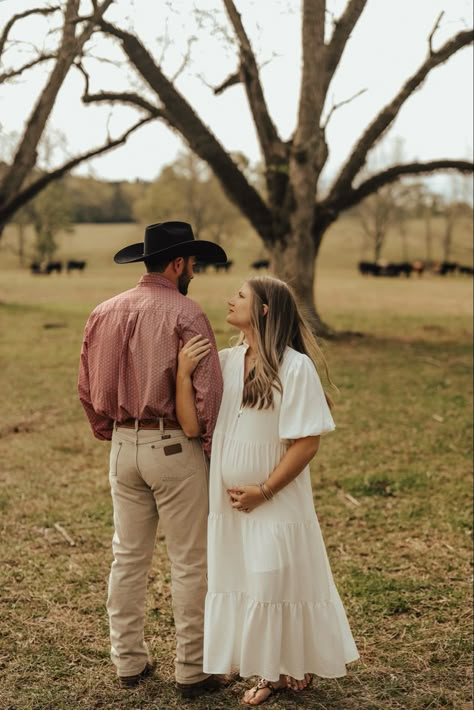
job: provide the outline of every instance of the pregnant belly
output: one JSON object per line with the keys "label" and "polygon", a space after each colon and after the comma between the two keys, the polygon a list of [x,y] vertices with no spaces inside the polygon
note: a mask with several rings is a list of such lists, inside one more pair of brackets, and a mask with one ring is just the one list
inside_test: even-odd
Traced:
{"label": "pregnant belly", "polygon": [[259,444],[244,442],[238,442],[234,441],[225,443],[222,450],[221,467],[222,480],[226,487],[238,485],[250,485],[257,484],[265,480],[271,473],[279,462],[286,451],[286,447],[278,442],[276,445],[266,444]]}

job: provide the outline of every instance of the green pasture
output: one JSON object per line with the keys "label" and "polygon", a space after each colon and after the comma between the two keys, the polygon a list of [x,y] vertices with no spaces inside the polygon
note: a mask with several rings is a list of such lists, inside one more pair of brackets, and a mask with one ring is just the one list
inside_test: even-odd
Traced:
{"label": "green pasture", "polygon": [[[448,708],[466,710],[471,707],[472,359],[472,278],[424,276],[420,279],[369,279],[358,275],[355,264],[363,255],[363,240],[353,220],[345,220],[335,227],[324,243],[317,276],[317,300],[322,315],[333,327],[364,334],[326,343],[324,347],[340,395],[336,395],[336,432],[325,438],[312,466],[315,501],[333,570],[362,656],[342,680],[317,680],[310,692],[281,694],[267,707],[345,710]],[[11,710],[102,709],[219,710],[236,709],[245,684],[239,682],[226,691],[186,705],[173,691],[173,623],[170,604],[169,568],[160,534],[149,582],[146,635],[158,667],[156,676],[134,691],[119,689],[110,663],[105,598],[111,556],[112,512],[108,487],[108,446],[93,438],[76,396],[76,374],[83,327],[89,312],[97,302],[134,285],[142,272],[139,266],[114,266],[110,256],[122,246],[142,238],[137,225],[83,225],[61,238],[60,258],[88,259],[86,272],[36,277],[17,266],[15,228],[9,230],[0,249],[0,361],[2,404],[0,411],[0,613],[0,708]],[[227,345],[231,333],[225,322],[225,302],[249,272],[249,263],[264,254],[258,241],[245,231],[224,245],[235,264],[230,274],[202,274],[195,277],[189,294],[209,313],[220,347]],[[411,258],[424,257],[422,226],[413,222],[409,237]],[[472,264],[468,231],[458,234],[456,261]],[[387,249],[387,258],[402,259],[396,234]]]}

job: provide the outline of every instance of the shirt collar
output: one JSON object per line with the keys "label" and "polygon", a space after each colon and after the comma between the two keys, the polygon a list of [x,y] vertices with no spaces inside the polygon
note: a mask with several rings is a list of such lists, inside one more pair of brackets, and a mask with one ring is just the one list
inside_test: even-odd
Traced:
{"label": "shirt collar", "polygon": [[138,285],[155,285],[176,290],[178,290],[177,286],[170,281],[160,273],[146,273],[139,279]]}

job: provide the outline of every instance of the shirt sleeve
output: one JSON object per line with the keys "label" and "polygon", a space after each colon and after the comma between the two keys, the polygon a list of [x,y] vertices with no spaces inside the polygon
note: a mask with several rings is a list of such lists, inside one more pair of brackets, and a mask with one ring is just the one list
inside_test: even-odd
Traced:
{"label": "shirt sleeve", "polygon": [[92,430],[95,437],[100,440],[111,440],[113,428],[113,420],[103,415],[96,413],[91,403],[90,390],[90,383],[88,359],[88,342],[87,338],[88,328],[86,327],[80,358],[78,382],[78,390],[79,398],[87,416]]}
{"label": "shirt sleeve", "polygon": [[287,372],[282,383],[283,390],[279,422],[279,433],[280,439],[292,440],[310,436],[317,436],[334,430],[335,426],[316,368],[309,357],[302,355],[289,364]]}
{"label": "shirt sleeve", "polygon": [[201,438],[204,451],[210,457],[212,438],[222,398],[223,384],[221,368],[214,335],[210,324],[204,313],[199,313],[183,331],[183,345],[192,337],[199,334],[209,339],[211,346],[211,353],[201,360],[193,374],[193,384],[195,392],[195,403],[197,416],[201,431]]}

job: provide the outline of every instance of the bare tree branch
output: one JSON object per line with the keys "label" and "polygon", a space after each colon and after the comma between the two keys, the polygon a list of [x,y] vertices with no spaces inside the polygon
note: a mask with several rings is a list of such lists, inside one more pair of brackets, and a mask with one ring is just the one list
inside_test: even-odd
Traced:
{"label": "bare tree branch", "polygon": [[396,165],[368,178],[356,188],[347,191],[333,200],[329,197],[320,204],[321,209],[339,213],[359,203],[368,196],[376,192],[383,187],[398,180],[403,177],[429,173],[446,170],[454,170],[467,174],[474,172],[474,164],[468,161],[458,160],[439,159],[423,163],[418,162]]}
{"label": "bare tree branch", "polygon": [[72,21],[78,14],[80,0],[67,0],[63,15],[64,19],[61,40],[57,52],[57,59],[47,82],[40,94],[26,124],[23,135],[12,162],[3,179],[0,183],[0,204],[9,202],[21,188],[27,176],[35,165],[37,157],[37,148],[58,93],[70,69],[94,30],[97,22],[114,0],[104,0],[101,4],[97,4],[93,21],[89,22],[80,34],[76,37],[76,24]]}
{"label": "bare tree branch", "polygon": [[14,213],[43,190],[47,185],[63,176],[81,163],[91,159],[116,148],[125,143],[132,134],[144,125],[156,119],[153,115],[142,119],[125,131],[122,135],[115,139],[109,139],[104,145],[86,152],[69,160],[61,166],[50,172],[42,175],[22,190],[12,199],[0,208],[0,223],[5,222],[11,218]]}
{"label": "bare tree branch", "polygon": [[211,34],[215,37],[219,37],[222,43],[226,46],[233,46],[236,44],[235,39],[235,34],[231,33],[225,25],[218,22],[215,12],[210,11],[195,7],[194,10],[194,14],[198,23],[199,29],[204,29],[207,21],[211,27]]}
{"label": "bare tree branch", "polygon": [[219,95],[224,92],[228,88],[238,84],[242,82],[242,78],[241,74],[240,69],[228,77],[219,85],[213,88],[214,95]]}
{"label": "bare tree branch", "polygon": [[326,75],[325,82],[326,91],[331,81],[340,62],[341,58],[350,36],[362,13],[367,3],[367,0],[350,0],[343,14],[339,19],[335,21],[335,27],[332,37],[327,46],[326,52],[325,73]]}
{"label": "bare tree branch", "polygon": [[35,14],[49,15],[56,12],[62,8],[59,6],[53,6],[48,8],[36,8],[32,9],[13,15],[11,19],[6,24],[2,33],[0,37],[0,56],[2,55],[5,47],[5,44],[8,38],[10,31],[15,23],[19,20],[23,19],[28,16]]}
{"label": "bare tree branch", "polygon": [[25,71],[41,63],[57,58],[57,54],[44,54],[18,68],[0,74],[0,84],[6,81],[19,76]]}
{"label": "bare tree branch", "polygon": [[190,61],[192,46],[197,40],[196,36],[191,36],[188,40],[186,52],[184,56],[180,65],[171,78],[171,82],[173,83],[176,81]]}
{"label": "bare tree branch", "polygon": [[[227,77],[221,84],[216,87],[209,84],[202,76],[200,77],[204,84],[213,91],[214,95],[219,95],[232,86],[242,83],[242,74],[240,68],[238,70]],[[272,60],[268,60],[259,65],[259,71],[266,65]],[[273,57],[277,56],[274,52]]]}
{"label": "bare tree branch", "polygon": [[253,186],[249,183],[245,176],[211,131],[201,120],[190,105],[164,74],[148,51],[136,36],[120,29],[101,19],[100,26],[102,31],[119,39],[125,53],[143,78],[157,95],[162,103],[171,123],[187,142],[193,151],[210,166],[229,198],[239,206],[260,235],[268,242],[273,238],[272,221],[269,209]]}
{"label": "bare tree branch", "polygon": [[431,33],[429,36],[429,53],[431,57],[433,54],[433,40],[434,36],[440,25],[441,20],[444,15],[444,11],[441,11],[441,12],[438,17]]}
{"label": "bare tree branch", "polygon": [[268,111],[261,83],[257,64],[254,53],[239,14],[232,0],[223,0],[223,2],[237,38],[240,52],[240,67],[241,79],[244,84],[262,152],[267,162],[271,162],[276,150],[281,153],[282,142]]}
{"label": "bare tree branch", "polygon": [[332,116],[335,112],[337,110],[341,107],[350,103],[357,98],[367,92],[367,88],[365,88],[360,90],[349,98],[333,104],[322,126],[323,130],[326,129]]}
{"label": "bare tree branch", "polygon": [[302,41],[303,62],[298,113],[298,124],[295,132],[294,147],[298,154],[298,163],[305,162],[313,163],[312,157],[317,149],[316,144],[321,136],[315,134],[315,125],[319,129],[321,115],[323,110],[325,98],[321,69],[324,64],[325,51],[324,36],[325,0],[303,0]]}
{"label": "bare tree branch", "polygon": [[85,68],[82,62],[82,58],[78,58],[78,60],[74,62],[73,66],[80,71],[84,78],[85,83],[84,94],[85,95],[89,94],[90,79],[89,74]]}
{"label": "bare tree branch", "polygon": [[459,33],[448,41],[436,52],[430,54],[416,73],[407,80],[393,100],[385,106],[368,127],[359,140],[347,162],[343,167],[331,190],[329,199],[334,200],[344,192],[350,191],[353,180],[365,163],[367,154],[395,119],[404,103],[420,85],[432,69],[443,63],[451,56],[462,48],[473,42],[474,34],[472,30],[467,30]]}
{"label": "bare tree branch", "polygon": [[131,92],[101,92],[94,94],[83,94],[82,101],[87,104],[99,102],[116,104],[117,103],[122,103],[125,105],[133,105],[146,111],[152,118],[161,118],[172,124],[171,118],[164,109],[154,105],[138,94]]}

